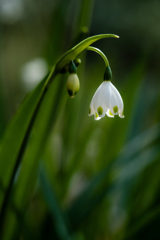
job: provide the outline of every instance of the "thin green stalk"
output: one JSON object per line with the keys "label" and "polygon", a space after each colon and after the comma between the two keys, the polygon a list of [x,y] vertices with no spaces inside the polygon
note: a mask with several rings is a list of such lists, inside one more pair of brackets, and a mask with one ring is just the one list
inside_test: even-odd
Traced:
{"label": "thin green stalk", "polygon": [[95,52],[99,54],[103,59],[107,68],[109,66],[109,62],[107,58],[103,52],[99,49],[91,46],[90,46],[86,48],[86,50],[90,50]]}
{"label": "thin green stalk", "polygon": [[[3,233],[2,232],[4,220],[5,215],[8,203],[10,198],[11,192],[12,187],[16,173],[21,162],[25,151],[26,145],[28,141],[31,131],[36,119],[37,114],[39,110],[43,100],[48,90],[50,85],[56,77],[57,73],[54,71],[55,67],[54,66],[46,81],[46,83],[45,83],[40,96],[39,95],[39,100],[36,106],[33,114],[30,121],[24,137],[20,148],[19,153],[17,157],[13,172],[12,173],[8,187],[6,191],[2,206],[0,214],[0,233]],[[0,235],[1,237],[1,234]]]}
{"label": "thin green stalk", "polygon": [[87,26],[89,30],[92,18],[94,4],[95,0],[82,0],[81,5],[80,17],[79,22],[79,28],[81,28],[85,26]]}

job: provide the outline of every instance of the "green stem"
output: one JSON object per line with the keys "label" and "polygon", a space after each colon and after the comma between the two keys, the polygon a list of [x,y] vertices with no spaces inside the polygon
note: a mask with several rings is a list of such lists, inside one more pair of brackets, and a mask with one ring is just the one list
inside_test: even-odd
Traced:
{"label": "green stem", "polygon": [[41,94],[40,94],[38,102],[36,106],[33,114],[28,125],[25,135],[22,142],[15,164],[10,180],[8,187],[6,191],[2,206],[0,214],[0,239],[1,237],[4,220],[5,215],[7,207],[9,201],[14,180],[16,174],[19,166],[22,160],[26,147],[31,131],[36,119],[37,114],[40,108],[44,98],[48,90],[50,85],[53,81],[55,78],[57,74],[55,71],[55,67],[54,66],[46,81],[42,90]]}
{"label": "green stem", "polygon": [[90,50],[95,52],[99,54],[103,59],[107,68],[109,66],[109,62],[107,58],[103,52],[97,48],[90,46],[86,48],[86,50]]}
{"label": "green stem", "polygon": [[89,29],[90,29],[90,26],[92,18],[94,4],[95,0],[82,0],[81,3],[81,7],[79,23],[79,29],[85,26]]}

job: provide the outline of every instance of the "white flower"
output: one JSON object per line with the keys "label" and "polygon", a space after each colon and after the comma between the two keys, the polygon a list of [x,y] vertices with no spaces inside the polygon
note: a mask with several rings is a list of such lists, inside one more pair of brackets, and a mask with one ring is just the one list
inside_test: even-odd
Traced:
{"label": "white flower", "polygon": [[109,117],[114,117],[114,115],[119,115],[119,117],[124,118],[123,114],[123,110],[124,106],[122,98],[120,94],[113,84],[112,85],[111,81],[103,81],[102,83],[96,91],[91,101],[89,111],[89,116],[94,115],[95,120],[98,120],[105,116],[105,114]]}

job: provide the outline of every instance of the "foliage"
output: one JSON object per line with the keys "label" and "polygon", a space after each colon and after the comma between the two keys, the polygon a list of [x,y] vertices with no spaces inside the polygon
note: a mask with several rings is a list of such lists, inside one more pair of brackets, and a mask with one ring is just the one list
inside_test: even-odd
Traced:
{"label": "foliage", "polygon": [[[96,41],[106,37],[112,37],[113,35],[102,34],[87,38],[84,30],[83,25],[89,26],[93,1],[88,1],[88,5],[82,1],[77,22],[77,37],[69,39],[72,47],[68,52],[69,46],[67,42],[67,50],[63,49],[66,53],[62,55],[63,42],[61,36],[65,36],[65,22],[67,14],[70,10],[68,5],[62,0],[63,4],[57,4],[57,24],[63,24],[63,29],[56,27],[56,34],[50,36],[53,40],[48,47],[46,58],[48,62],[55,62],[54,66],[48,75],[27,95],[18,108],[1,137],[0,148],[0,239],[5,240],[16,239],[56,239],[60,240],[109,239],[123,240],[132,239],[160,239],[158,223],[160,216],[160,210],[159,201],[160,197],[159,190],[160,177],[159,172],[160,165],[159,161],[160,155],[160,133],[159,116],[157,112],[159,102],[156,93],[150,96],[146,89],[152,86],[148,80],[148,60],[144,55],[139,58],[121,81],[116,82],[114,71],[118,62],[112,68],[114,85],[118,86],[124,101],[125,111],[125,119],[116,118],[112,119],[106,117],[97,122],[88,117],[88,110],[91,97],[103,79],[103,64],[95,53],[90,53],[86,56],[83,50]],[[81,54],[82,64],[78,69],[78,73],[81,84],[80,90],[74,99],[70,99],[65,89],[67,74],[60,74],[61,70],[72,60]],[[112,51],[116,62],[116,54],[113,47]],[[74,25],[69,31],[75,33]],[[109,42],[106,38],[106,44],[109,49]],[[89,57],[94,56],[95,62]],[[53,57],[49,54],[54,51]],[[58,13],[64,13],[58,17]]]}

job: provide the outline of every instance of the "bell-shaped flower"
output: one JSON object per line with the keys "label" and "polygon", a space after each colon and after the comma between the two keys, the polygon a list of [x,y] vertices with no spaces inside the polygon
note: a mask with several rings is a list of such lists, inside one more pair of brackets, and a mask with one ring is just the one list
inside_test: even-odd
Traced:
{"label": "bell-shaped flower", "polygon": [[95,120],[98,120],[105,116],[105,114],[109,117],[114,117],[114,115],[119,115],[119,117],[124,118],[123,112],[124,106],[122,98],[120,94],[113,84],[112,84],[110,80],[106,80],[102,82],[102,83],[96,91],[91,101],[89,111],[89,116],[94,115]]}
{"label": "bell-shaped flower", "polygon": [[73,98],[79,90],[80,86],[79,78],[78,77],[76,73],[72,73],[68,76],[67,83],[67,88],[68,94],[69,94],[71,98]]}
{"label": "bell-shaped flower", "polygon": [[[67,80],[67,88],[68,94],[69,94],[71,98],[73,98],[79,90],[80,86],[79,78],[78,77],[77,72],[77,68],[74,62],[75,61],[71,61],[69,65],[69,73],[70,73]],[[79,63],[80,65],[80,62]]]}

